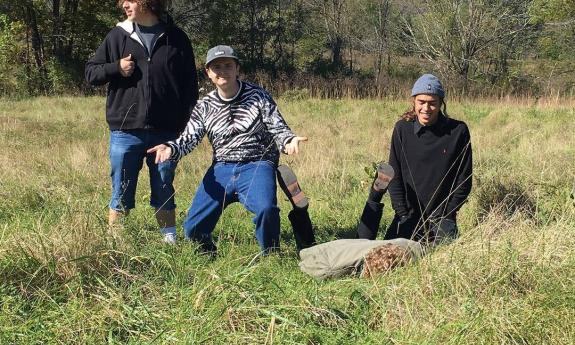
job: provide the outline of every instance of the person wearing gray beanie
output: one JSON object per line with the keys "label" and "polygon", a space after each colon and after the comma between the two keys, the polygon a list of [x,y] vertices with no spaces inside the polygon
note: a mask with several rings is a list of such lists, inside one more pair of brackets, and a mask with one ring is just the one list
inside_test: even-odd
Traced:
{"label": "person wearing gray beanie", "polygon": [[[383,239],[406,238],[431,243],[435,243],[456,238],[458,234],[456,219],[457,212],[466,201],[472,186],[472,154],[469,128],[466,123],[447,117],[445,100],[446,92],[439,78],[431,74],[423,74],[414,84],[411,91],[412,107],[395,125],[390,146],[389,163],[395,174],[389,185],[388,189],[395,215]],[[358,232],[358,238],[376,239],[380,219],[364,219],[364,222],[378,225],[370,227],[369,231]],[[379,202],[382,197],[371,193],[367,203]],[[381,213],[375,214],[370,218],[381,218]]]}
{"label": "person wearing gray beanie", "polygon": [[416,96],[420,94],[429,94],[436,95],[443,100],[445,97],[445,92],[442,84],[439,79],[435,76],[431,74],[424,74],[416,81],[412,89],[411,96]]}

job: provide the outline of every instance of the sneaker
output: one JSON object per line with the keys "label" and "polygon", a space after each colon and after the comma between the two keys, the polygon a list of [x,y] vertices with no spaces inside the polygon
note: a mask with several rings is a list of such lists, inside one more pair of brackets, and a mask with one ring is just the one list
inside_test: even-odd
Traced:
{"label": "sneaker", "polygon": [[171,245],[175,245],[177,239],[176,234],[172,233],[167,233],[165,234],[164,235],[163,242],[168,244]]}

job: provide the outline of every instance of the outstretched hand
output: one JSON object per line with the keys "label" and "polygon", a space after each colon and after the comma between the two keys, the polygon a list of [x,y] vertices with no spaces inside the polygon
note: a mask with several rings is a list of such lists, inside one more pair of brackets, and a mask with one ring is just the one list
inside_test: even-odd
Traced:
{"label": "outstretched hand", "polygon": [[308,138],[306,137],[299,137],[295,136],[285,147],[285,153],[289,155],[296,154],[300,153],[299,152],[299,142],[304,142],[308,140]]}
{"label": "outstretched hand", "polygon": [[155,161],[156,164],[161,163],[169,159],[172,153],[172,148],[164,144],[160,144],[160,145],[155,146],[147,150],[148,154],[156,152]]}

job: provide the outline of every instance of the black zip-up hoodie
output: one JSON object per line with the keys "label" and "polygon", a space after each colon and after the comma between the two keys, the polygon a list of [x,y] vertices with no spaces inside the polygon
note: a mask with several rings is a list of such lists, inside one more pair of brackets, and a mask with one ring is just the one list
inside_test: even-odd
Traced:
{"label": "black zip-up hoodie", "polygon": [[[106,107],[106,117],[110,130],[145,129],[153,129],[180,132],[184,129],[198,98],[198,88],[194,54],[190,41],[184,32],[174,25],[170,17],[166,16],[166,31],[156,40],[150,56],[135,31],[135,23],[128,20],[117,24],[108,34],[91,59],[85,65],[85,77],[89,83],[96,86],[108,83]],[[135,63],[135,68],[131,77],[123,77],[120,72],[120,60],[130,55]]]}

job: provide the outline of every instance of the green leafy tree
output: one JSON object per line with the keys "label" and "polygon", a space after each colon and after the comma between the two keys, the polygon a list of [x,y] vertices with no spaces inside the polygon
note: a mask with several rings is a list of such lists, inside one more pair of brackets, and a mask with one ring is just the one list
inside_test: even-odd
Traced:
{"label": "green leafy tree", "polygon": [[25,66],[26,54],[25,46],[22,45],[23,39],[21,36],[24,31],[24,24],[18,21],[11,21],[6,14],[0,14],[0,95],[9,95],[25,93],[24,85],[20,82],[25,78],[26,74]]}
{"label": "green leafy tree", "polygon": [[569,0],[534,0],[530,7],[531,22],[541,27],[541,30],[538,42],[537,56],[557,60],[573,60],[573,55],[571,51],[575,43],[575,1]]}
{"label": "green leafy tree", "polygon": [[331,66],[333,70],[341,70],[344,65],[344,50],[349,43],[348,39],[352,21],[352,2],[343,0],[303,0],[306,7],[312,14],[312,22],[308,24],[323,34],[326,45],[330,52]]}
{"label": "green leafy tree", "polygon": [[0,9],[9,22],[19,24],[10,28],[13,44],[21,49],[18,62],[22,64],[23,76],[20,80],[20,85],[26,83],[26,88],[19,87],[15,89],[27,94],[76,93],[81,91],[83,87],[83,67],[85,62],[120,15],[120,10],[114,6],[115,2],[105,2],[93,0],[58,0],[48,1],[30,0],[18,1],[0,0]]}
{"label": "green leafy tree", "polygon": [[410,40],[413,51],[428,60],[440,73],[453,78],[465,91],[469,80],[480,76],[482,72],[481,64],[488,64],[494,59],[499,59],[498,64],[505,66],[510,53],[518,48],[519,37],[529,29],[528,0],[426,0],[422,2],[413,2],[410,16],[404,16],[403,20],[406,32],[406,37]]}
{"label": "green leafy tree", "polygon": [[358,50],[373,56],[373,66],[375,82],[379,84],[385,64],[387,64],[387,70],[390,71],[391,57],[396,47],[400,42],[396,39],[400,33],[400,26],[397,7],[392,0],[358,0],[354,11],[353,22],[349,35],[351,44]]}
{"label": "green leafy tree", "polygon": [[229,0],[197,1],[194,6],[192,1],[181,0],[173,2],[172,11],[177,22],[186,29],[195,45],[197,54],[200,62],[209,47],[218,44],[226,44],[233,45],[240,53],[244,70],[250,72],[261,70],[273,73],[293,70],[295,64],[297,44],[303,35],[303,31],[305,16],[300,2],[296,0]]}

